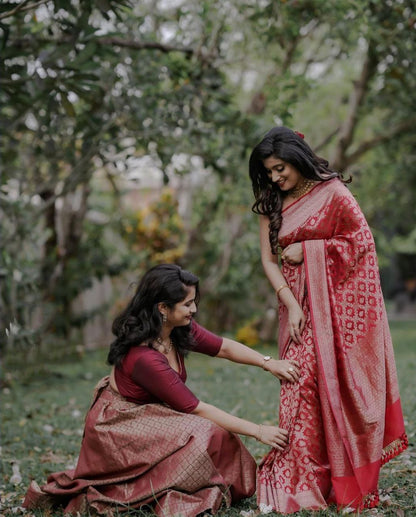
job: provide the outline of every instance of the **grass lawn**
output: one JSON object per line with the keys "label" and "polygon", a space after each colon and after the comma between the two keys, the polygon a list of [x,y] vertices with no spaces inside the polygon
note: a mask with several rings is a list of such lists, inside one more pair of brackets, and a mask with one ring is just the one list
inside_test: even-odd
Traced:
{"label": "grass lawn", "polygon": [[[37,373],[28,378],[26,372],[13,371],[5,374],[5,386],[2,390],[1,433],[1,454],[2,478],[0,487],[2,506],[0,515],[20,515],[22,498],[31,479],[35,479],[40,484],[44,483],[49,473],[73,467],[77,457],[83,429],[83,421],[96,382],[109,371],[105,363],[106,349],[88,353],[74,363],[50,365],[39,367]],[[279,386],[279,382],[269,374],[254,367],[246,367],[192,353],[187,362],[188,384],[200,398],[236,415],[261,423],[276,423]],[[361,515],[383,515],[401,517],[416,516],[416,452],[414,448],[416,424],[416,395],[414,375],[416,368],[416,321],[391,322],[403,405],[410,445],[408,450],[383,468],[380,480],[383,504],[378,510],[366,511]],[[260,460],[269,448],[251,439],[243,437],[244,442],[256,459]],[[220,512],[220,516],[235,516],[256,506],[253,498],[232,509]],[[314,516],[334,516],[342,514],[332,509],[315,513]],[[258,349],[263,353],[276,355],[274,348],[265,346]],[[312,512],[303,511],[296,515],[312,515]],[[147,514],[135,511],[130,513],[138,516]]]}

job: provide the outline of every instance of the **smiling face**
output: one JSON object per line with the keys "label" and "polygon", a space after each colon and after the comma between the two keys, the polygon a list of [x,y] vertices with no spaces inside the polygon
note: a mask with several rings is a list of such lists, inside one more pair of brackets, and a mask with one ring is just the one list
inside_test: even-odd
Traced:
{"label": "smiling face", "polygon": [[267,171],[268,176],[271,182],[277,184],[281,191],[287,192],[299,186],[304,182],[304,178],[301,174],[295,167],[279,158],[271,156],[263,160],[263,164]]}
{"label": "smiling face", "polygon": [[187,325],[191,322],[192,318],[197,311],[196,300],[195,302],[196,294],[196,290],[195,286],[190,286],[186,288],[187,294],[183,300],[177,303],[171,308],[167,308],[167,322],[170,326],[175,327],[183,326]]}

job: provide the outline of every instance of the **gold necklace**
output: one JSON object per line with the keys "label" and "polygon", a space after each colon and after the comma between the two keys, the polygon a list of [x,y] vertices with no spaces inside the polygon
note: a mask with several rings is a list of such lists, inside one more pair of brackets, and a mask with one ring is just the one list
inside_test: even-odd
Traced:
{"label": "gold necklace", "polygon": [[299,187],[295,187],[289,191],[289,195],[294,198],[296,199],[307,193],[314,185],[316,183],[312,180],[308,179],[305,178],[301,185]]}
{"label": "gold necklace", "polygon": [[164,343],[161,337],[157,337],[159,338],[156,338],[157,343],[163,348],[163,352],[164,354],[168,354],[172,349],[173,347],[173,343],[170,337],[169,340],[169,346],[167,347]]}

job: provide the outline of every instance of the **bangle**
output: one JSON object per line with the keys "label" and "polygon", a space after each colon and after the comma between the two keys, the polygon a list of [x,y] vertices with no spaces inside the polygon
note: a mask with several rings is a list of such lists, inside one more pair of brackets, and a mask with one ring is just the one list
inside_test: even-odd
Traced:
{"label": "bangle", "polygon": [[288,288],[290,287],[286,284],[282,284],[276,291],[276,296],[279,297],[279,295],[280,291],[284,289],[284,288]]}
{"label": "bangle", "polygon": [[258,424],[258,436],[256,437],[257,441],[263,442],[262,441],[262,425],[260,424]]}
{"label": "bangle", "polygon": [[267,371],[265,367],[267,361],[268,361],[273,358],[270,356],[265,356],[264,355],[263,360],[262,366],[263,370]]}

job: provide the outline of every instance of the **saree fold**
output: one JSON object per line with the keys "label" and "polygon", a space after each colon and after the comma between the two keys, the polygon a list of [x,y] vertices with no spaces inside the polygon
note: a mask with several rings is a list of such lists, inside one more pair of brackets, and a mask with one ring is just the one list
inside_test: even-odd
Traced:
{"label": "saree fold", "polygon": [[222,504],[228,505],[254,494],[256,463],[238,437],[204,418],[175,411],[161,404],[138,405],[124,399],[110,388],[108,378],[104,378],[97,387],[92,405],[87,415],[83,440],[76,469],[55,473],[49,476],[46,485],[40,487],[34,482],[30,485],[23,506],[30,509],[63,506],[65,513],[73,514],[91,512],[110,516],[133,508],[148,507],[157,515],[169,517],[180,515],[184,517],[193,517],[205,511],[217,512]]}
{"label": "saree fold", "polygon": [[290,447],[282,453],[273,450],[263,459],[258,476],[258,503],[269,505],[283,513],[292,513],[302,508],[319,509],[335,502],[339,507],[363,508],[376,506],[378,502],[378,478],[381,465],[407,448],[392,345],[380,284],[374,241],[367,223],[354,197],[338,178],[320,184],[284,211],[278,244],[283,248],[294,242],[302,242],[304,262],[296,266],[282,265],[282,271],[307,318],[301,346],[291,342],[288,330],[288,315],[285,306],[279,306],[279,351],[281,358],[298,360],[301,365],[301,378],[298,384],[281,383],[280,426],[289,429]]}

